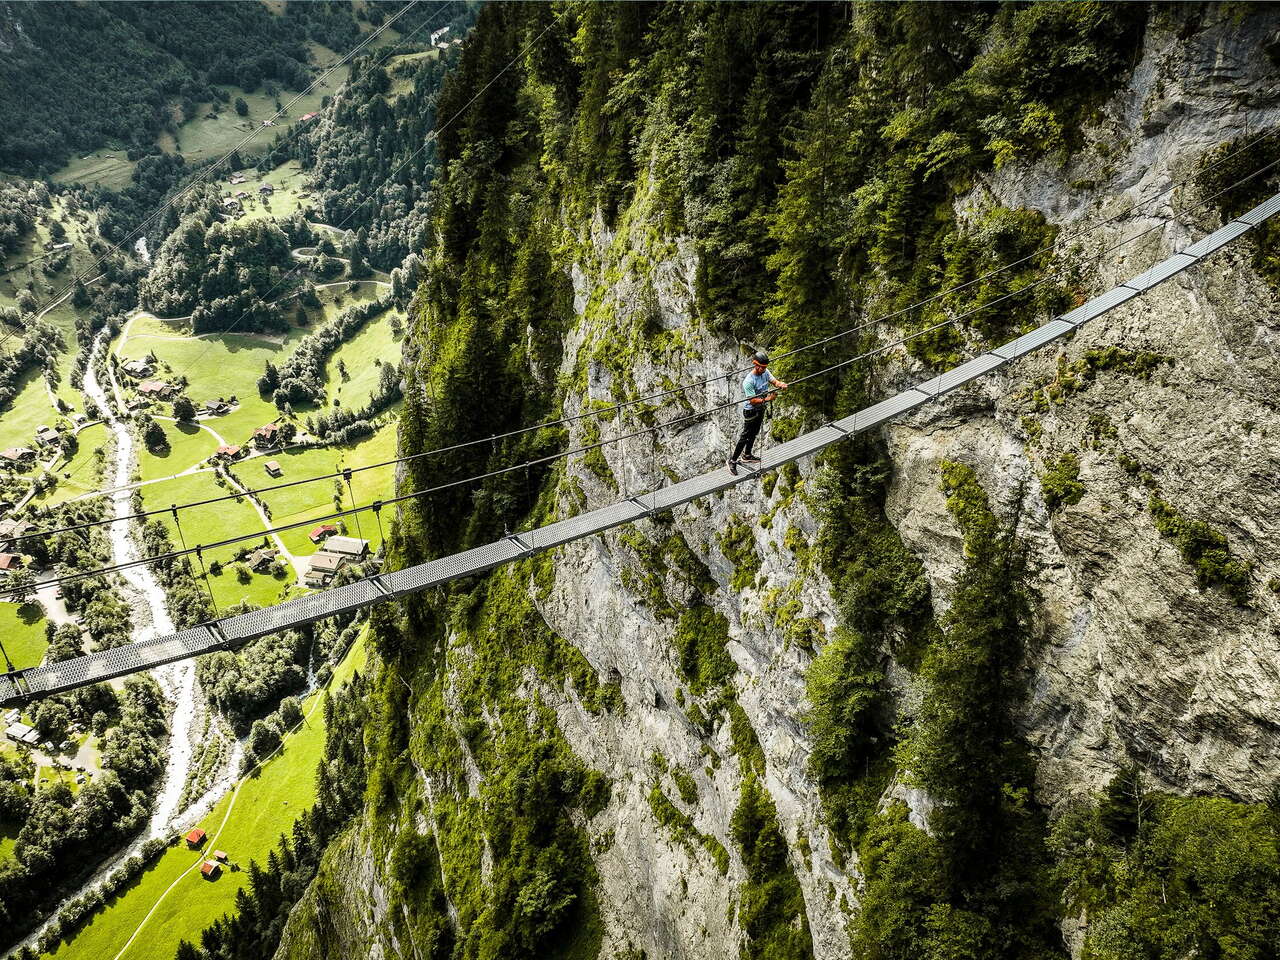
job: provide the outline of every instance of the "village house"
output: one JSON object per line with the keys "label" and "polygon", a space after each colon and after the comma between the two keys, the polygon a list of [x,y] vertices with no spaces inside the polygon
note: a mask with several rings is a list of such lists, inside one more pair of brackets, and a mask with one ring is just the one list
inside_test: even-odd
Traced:
{"label": "village house", "polygon": [[264,464],[264,468],[267,474],[272,477],[275,478],[282,476],[283,471],[279,462],[275,460],[269,460]]}
{"label": "village house", "polygon": [[324,551],[330,553],[341,556],[349,560],[358,561],[364,558],[368,552],[369,541],[348,536],[331,536],[325,544]]}
{"label": "village house", "polygon": [[53,428],[47,425],[39,425],[36,430],[35,435],[37,442],[41,445],[49,445],[58,442],[60,438],[58,432]]}
{"label": "village house", "polygon": [[328,537],[338,534],[339,531],[337,526],[332,524],[323,524],[313,529],[309,534],[309,539],[314,543],[318,543]]}
{"label": "village house", "polygon": [[199,848],[204,842],[206,838],[206,832],[202,828],[196,827],[189,831],[185,836],[185,840],[189,847],[193,848]]}
{"label": "village house", "polygon": [[9,573],[20,569],[25,565],[21,555],[14,553],[0,553],[0,572]]}
{"label": "village house", "polygon": [[269,183],[264,183],[258,188],[260,194],[266,196],[274,193],[274,187]]}
{"label": "village house", "polygon": [[233,197],[227,197],[222,200],[222,205],[225,209],[238,212],[240,209],[240,201]]}
{"label": "village house", "polygon": [[138,393],[144,396],[167,400],[174,396],[178,391],[175,385],[166,381],[154,380],[148,380],[139,384],[136,389]]}
{"label": "village house", "polygon": [[253,433],[253,439],[257,447],[274,447],[278,442],[280,437],[281,429],[280,425],[274,422],[256,428]]}
{"label": "village house", "polygon": [[24,537],[27,533],[34,531],[34,526],[25,520],[8,519],[0,521],[0,551],[11,552],[15,551],[20,538]]}
{"label": "village house", "polygon": [[121,369],[130,376],[136,378],[141,378],[150,376],[153,370],[152,364],[146,358],[141,358],[128,361],[122,365]]}
{"label": "village house", "polygon": [[228,854],[222,850],[215,850],[213,853],[213,859],[222,863],[226,863],[228,859]]}
{"label": "village house", "polygon": [[222,416],[231,412],[231,405],[222,400],[209,401],[204,408],[205,413],[212,416]]}
{"label": "village house", "polygon": [[16,722],[5,729],[5,736],[13,742],[29,746],[35,746],[39,740],[39,734],[35,729],[26,724],[20,722]]}
{"label": "village house", "polygon": [[0,452],[0,460],[8,463],[15,464],[27,463],[36,459],[36,451],[30,448],[18,447],[14,447]]}
{"label": "village house", "polygon": [[304,583],[310,587],[319,587],[326,586],[346,563],[347,558],[322,551],[310,556],[308,568],[304,576]]}
{"label": "village house", "polygon": [[300,122],[306,122],[311,120],[318,116],[318,112],[310,112],[303,115],[299,118]]}
{"label": "village house", "polygon": [[200,872],[205,879],[212,880],[216,880],[221,872],[221,864],[212,860],[206,860],[201,864]]}
{"label": "village house", "polygon": [[243,183],[247,180],[243,174],[235,173],[230,178],[229,182],[233,185]]}
{"label": "village house", "polygon": [[212,459],[223,460],[229,462],[234,461],[239,458],[242,452],[242,448],[238,445],[228,445],[224,444],[217,447]]}
{"label": "village house", "polygon": [[257,572],[263,572],[269,569],[279,553],[278,549],[264,547],[254,551],[245,558],[246,565],[251,569]]}

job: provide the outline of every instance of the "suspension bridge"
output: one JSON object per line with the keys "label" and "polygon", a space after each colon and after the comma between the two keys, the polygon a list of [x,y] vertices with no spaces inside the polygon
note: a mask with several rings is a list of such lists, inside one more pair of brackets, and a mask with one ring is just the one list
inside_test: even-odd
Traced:
{"label": "suspension bridge", "polygon": [[847,417],[829,423],[770,449],[757,466],[742,465],[737,476],[722,468],[622,499],[576,516],[527,531],[509,534],[501,540],[394,572],[380,574],[255,611],[216,619],[177,633],[91,653],[68,660],[0,675],[0,707],[16,705],[207,653],[235,648],[253,639],[412,594],[484,572],[531,555],[663,512],[751,480],[799,459],[813,455],[855,434],[871,430],[955,391],[1004,366],[1073,334],[1083,325],[1123,305],[1195,265],[1280,211],[1279,193],[1199,241],[1115,287],[1026,334]]}

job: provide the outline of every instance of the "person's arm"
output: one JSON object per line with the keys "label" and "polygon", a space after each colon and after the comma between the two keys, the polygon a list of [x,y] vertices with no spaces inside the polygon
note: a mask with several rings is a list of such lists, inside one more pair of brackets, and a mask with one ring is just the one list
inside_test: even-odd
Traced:
{"label": "person's arm", "polygon": [[787,389],[788,385],[786,382],[777,379],[771,376],[770,379],[771,384],[781,390]]}

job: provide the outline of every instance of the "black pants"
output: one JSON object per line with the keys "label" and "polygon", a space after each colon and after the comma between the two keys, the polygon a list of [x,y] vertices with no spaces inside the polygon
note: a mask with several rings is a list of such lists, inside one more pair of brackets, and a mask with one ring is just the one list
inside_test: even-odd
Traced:
{"label": "black pants", "polygon": [[764,421],[764,412],[763,404],[743,411],[743,426],[731,459],[739,460],[743,454],[751,456],[754,443]]}

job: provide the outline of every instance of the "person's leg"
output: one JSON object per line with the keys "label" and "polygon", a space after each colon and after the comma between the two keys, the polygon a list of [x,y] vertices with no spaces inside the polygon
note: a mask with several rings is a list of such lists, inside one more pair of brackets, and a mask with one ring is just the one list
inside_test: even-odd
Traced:
{"label": "person's leg", "polygon": [[[742,428],[731,458],[732,461],[738,461],[744,450],[748,448],[754,439],[755,432],[758,428],[758,417],[754,411],[743,411],[743,421]],[[756,425],[753,430],[753,423]]]}
{"label": "person's leg", "polygon": [[733,459],[737,460],[744,456],[750,457],[755,440],[760,430],[764,418],[762,411],[752,411],[750,415],[744,415],[743,429],[737,445]]}

